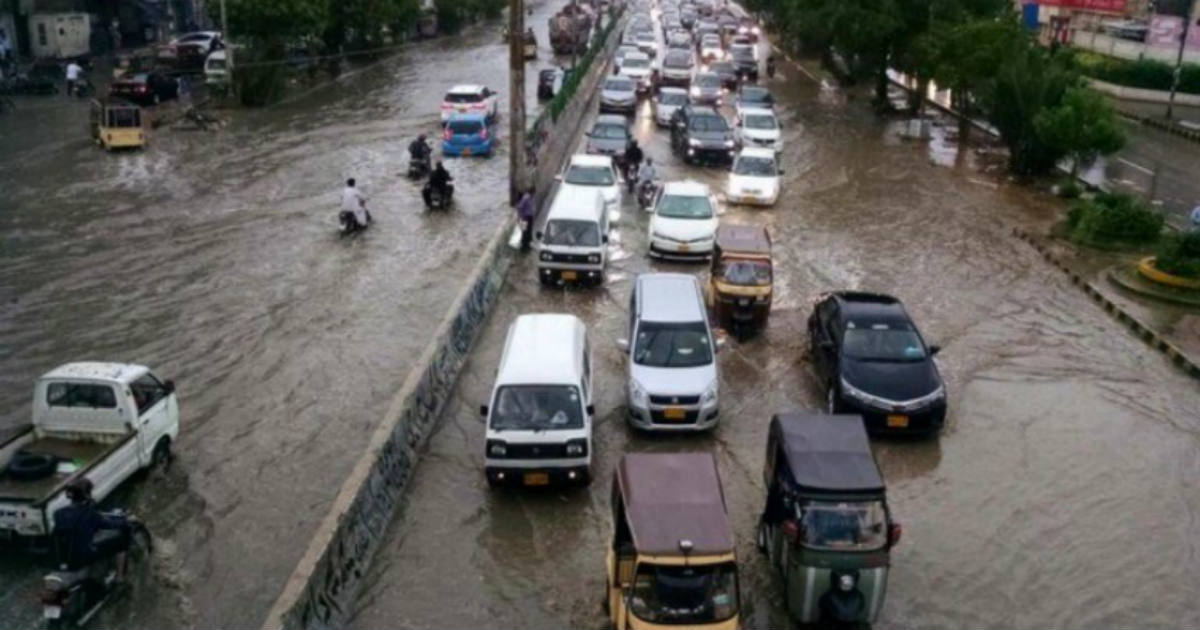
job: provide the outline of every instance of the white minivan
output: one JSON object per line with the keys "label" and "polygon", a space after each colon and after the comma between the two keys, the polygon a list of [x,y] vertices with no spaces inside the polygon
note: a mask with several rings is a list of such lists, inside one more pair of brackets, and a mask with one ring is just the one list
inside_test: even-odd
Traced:
{"label": "white minivan", "polygon": [[603,283],[606,262],[609,227],[608,205],[601,190],[591,187],[562,186],[556,193],[544,223],[534,235],[537,240],[539,278],[544,285],[553,285],[562,282],[584,281],[595,284]]}
{"label": "white minivan", "polygon": [[629,354],[628,413],[630,423],[636,428],[660,431],[701,431],[713,428],[718,420],[719,372],[715,354],[723,343],[712,334],[699,281],[693,275],[670,273],[648,273],[638,276],[630,299],[628,337],[619,340],[619,345]]}
{"label": "white minivan", "polygon": [[508,330],[489,405],[483,405],[480,411],[486,422],[485,473],[490,485],[544,486],[554,482],[588,484],[591,478],[593,407],[592,361],[586,327],[579,318],[568,314],[527,314],[517,317]]}

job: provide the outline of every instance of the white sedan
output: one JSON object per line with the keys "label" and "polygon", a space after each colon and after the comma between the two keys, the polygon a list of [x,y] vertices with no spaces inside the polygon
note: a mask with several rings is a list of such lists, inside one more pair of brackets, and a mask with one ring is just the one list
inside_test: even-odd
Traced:
{"label": "white sedan", "polygon": [[780,191],[780,172],[774,149],[763,148],[743,148],[735,158],[727,186],[726,198],[731,203],[748,204],[770,206],[776,204]]}
{"label": "white sedan", "polygon": [[712,254],[718,221],[717,201],[706,184],[689,180],[666,183],[658,195],[654,207],[654,212],[649,225],[649,253],[652,257],[675,258],[706,258]]}
{"label": "white sedan", "polygon": [[741,116],[738,122],[737,130],[742,146],[758,148],[770,148],[777,153],[782,151],[783,145],[780,126],[777,118],[773,110],[762,108],[746,108],[741,111]]}
{"label": "white sedan", "polygon": [[571,157],[567,167],[558,179],[562,182],[560,189],[583,187],[596,189],[600,191],[609,207],[619,206],[621,195],[621,179],[614,164],[611,156],[583,154],[577,154]]}

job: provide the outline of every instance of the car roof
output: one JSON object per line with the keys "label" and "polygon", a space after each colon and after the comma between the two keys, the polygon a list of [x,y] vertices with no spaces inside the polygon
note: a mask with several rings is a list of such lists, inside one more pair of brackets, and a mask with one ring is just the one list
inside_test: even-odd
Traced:
{"label": "car roof", "polygon": [[771,249],[771,241],[769,233],[765,226],[722,223],[716,233],[716,246],[725,253],[731,253],[755,255],[770,255]]}
{"label": "car roof", "polygon": [[546,217],[547,221],[552,220],[577,220],[598,222],[602,217],[606,207],[602,193],[594,186],[581,186],[568,184],[559,187],[555,195]]}
{"label": "car roof", "polygon": [[711,193],[708,185],[694,180],[683,180],[666,182],[663,186],[663,195],[702,196],[707,196]]}
{"label": "car roof", "polygon": [[764,158],[768,158],[774,160],[776,156],[774,149],[768,148],[745,146],[747,147],[742,148],[738,155],[747,157]]}
{"label": "car roof", "polygon": [[840,306],[840,316],[842,320],[853,319],[871,320],[882,322],[901,322],[912,323],[901,302],[896,298],[887,294],[853,291],[838,291],[831,294]]}
{"label": "car roof", "polygon": [[487,124],[486,123],[486,114],[466,112],[464,113],[454,113],[448,118],[448,122],[465,121],[475,121]]}
{"label": "car roof", "polygon": [[688,91],[684,88],[672,87],[661,87],[659,90],[660,94],[674,94],[687,95]]}
{"label": "car roof", "polygon": [[617,124],[624,127],[629,127],[628,119],[620,115],[608,114],[604,114],[596,117],[593,124],[595,126],[602,124]]}
{"label": "car roof", "polygon": [[762,86],[752,85],[742,85],[739,90],[739,95],[744,94],[765,94],[771,96],[773,99],[773,95],[768,88]]}
{"label": "car roof", "polygon": [[606,82],[624,82],[632,84],[634,83],[634,80],[627,76],[623,75],[610,75],[606,78]]}
{"label": "car roof", "polygon": [[485,86],[472,84],[461,84],[451,87],[447,92],[447,94],[480,94],[483,90]]}
{"label": "car roof", "polygon": [[129,383],[145,374],[149,371],[147,367],[141,365],[112,362],[83,361],[69,363],[59,366],[42,376],[42,379],[68,379],[114,381],[122,383]]}
{"label": "car roof", "polygon": [[650,322],[677,323],[705,322],[704,308],[699,297],[698,282],[695,277],[689,274],[669,273],[645,273],[638,276],[637,283],[642,320]]}
{"label": "car roof", "polygon": [[639,51],[635,52],[631,51],[624,56],[624,60],[627,61],[631,59],[639,59],[649,61],[650,57],[646,54]]}
{"label": "car roof", "polygon": [[857,415],[831,415],[808,413],[779,413],[772,418],[769,431],[771,436],[781,447],[792,481],[802,489],[837,493],[852,492],[883,492],[885,485],[870,445],[862,417]]}
{"label": "car roof", "polygon": [[580,381],[582,365],[577,361],[583,350],[583,343],[586,327],[576,316],[568,314],[525,314],[517,317],[510,326],[503,353],[496,377],[496,385],[511,385],[560,384]]}
{"label": "car roof", "polygon": [[569,165],[613,167],[613,162],[611,156],[596,155],[592,154],[581,153],[573,155],[570,159]]}
{"label": "car roof", "polygon": [[751,116],[768,116],[776,119],[776,115],[774,111],[770,109],[759,107],[747,107],[742,110],[742,117]]}
{"label": "car roof", "polygon": [[624,504],[626,517],[635,548],[640,554],[677,556],[682,554],[681,541],[691,541],[690,553],[701,555],[724,554],[734,552],[734,543],[715,457],[712,453],[628,453],[623,456],[617,469],[616,482]]}

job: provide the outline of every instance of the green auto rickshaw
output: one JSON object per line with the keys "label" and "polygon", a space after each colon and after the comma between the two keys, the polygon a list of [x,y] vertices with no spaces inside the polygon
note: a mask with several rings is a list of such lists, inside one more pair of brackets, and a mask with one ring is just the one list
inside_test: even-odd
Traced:
{"label": "green auto rickshaw", "polygon": [[757,544],[782,577],[788,611],[800,623],[816,623],[823,627],[874,623],[883,604],[890,563],[890,551],[900,538],[901,526],[892,520],[883,481],[860,416],[799,413],[776,414],[770,424],[764,470],[767,497],[757,536]]}

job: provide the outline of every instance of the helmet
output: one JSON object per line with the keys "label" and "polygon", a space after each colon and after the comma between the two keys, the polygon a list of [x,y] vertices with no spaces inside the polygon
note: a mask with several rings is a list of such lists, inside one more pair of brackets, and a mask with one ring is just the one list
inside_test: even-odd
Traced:
{"label": "helmet", "polygon": [[91,499],[91,494],[93,486],[92,482],[85,477],[80,477],[69,482],[65,490],[67,497],[73,502],[77,503]]}
{"label": "helmet", "polygon": [[423,143],[426,139],[426,135],[424,134],[419,134],[417,140]]}

